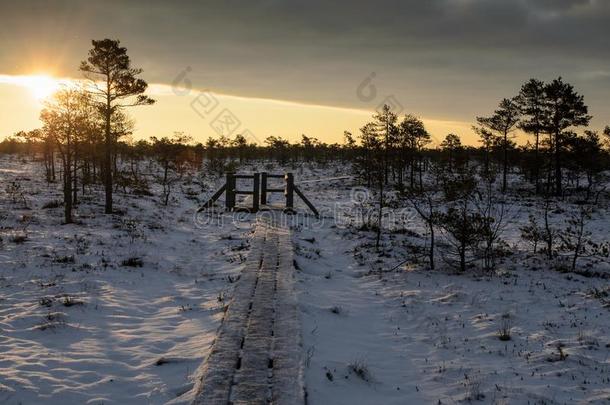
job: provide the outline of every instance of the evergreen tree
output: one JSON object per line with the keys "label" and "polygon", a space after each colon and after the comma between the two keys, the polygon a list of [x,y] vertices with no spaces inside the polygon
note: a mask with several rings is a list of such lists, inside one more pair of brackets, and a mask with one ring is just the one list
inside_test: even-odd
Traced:
{"label": "evergreen tree", "polygon": [[545,86],[545,93],[548,109],[548,114],[545,118],[545,128],[551,136],[551,144],[554,161],[554,190],[556,196],[561,196],[563,192],[562,183],[562,175],[563,157],[565,146],[564,138],[568,130],[573,127],[586,126],[589,124],[591,117],[588,113],[588,108],[584,103],[584,97],[576,92],[572,85],[563,82],[561,76]]}
{"label": "evergreen tree", "polygon": [[493,115],[489,117],[477,117],[478,124],[489,131],[495,132],[501,137],[501,146],[503,154],[502,163],[503,171],[502,188],[502,192],[506,192],[507,186],[508,160],[508,150],[514,147],[514,142],[509,138],[509,134],[515,129],[519,121],[520,111],[518,106],[514,99],[503,99],[500,103],[498,109],[494,111]]}
{"label": "evergreen tree", "polygon": [[93,48],[89,52],[89,56],[86,61],[81,62],[80,69],[89,81],[90,94],[94,97],[104,120],[105,145],[104,150],[103,169],[105,192],[105,213],[112,214],[113,168],[112,160],[116,144],[116,140],[112,133],[112,124],[114,116],[117,112],[126,107],[153,104],[154,100],[144,94],[148,86],[145,81],[137,77],[142,73],[141,69],[133,68],[125,47],[121,47],[118,40],[105,39],[92,41]]}
{"label": "evergreen tree", "polygon": [[536,79],[531,79],[522,86],[519,94],[516,99],[516,101],[522,115],[521,120],[518,125],[520,129],[527,133],[534,135],[534,149],[535,153],[534,162],[534,180],[536,189],[536,193],[540,193],[540,137],[544,130],[544,124],[547,119],[546,114],[548,113],[545,94],[545,83]]}

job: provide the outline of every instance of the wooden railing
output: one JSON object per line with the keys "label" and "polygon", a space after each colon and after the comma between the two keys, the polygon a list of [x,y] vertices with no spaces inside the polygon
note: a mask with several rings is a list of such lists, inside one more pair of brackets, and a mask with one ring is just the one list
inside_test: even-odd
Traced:
{"label": "wooden railing", "polygon": [[[246,210],[252,212],[258,212],[262,207],[268,210],[267,201],[268,193],[284,193],[285,199],[285,210],[290,212],[294,210],[294,195],[295,193],[316,216],[320,216],[314,205],[308,200],[299,188],[295,185],[293,173],[277,174],[271,174],[266,172],[249,174],[239,174],[228,172],[226,175],[226,182],[206,203],[200,210],[211,207],[220,197],[224,192],[225,196],[225,208],[228,210]],[[252,195],[252,207],[241,207],[237,206],[237,195]],[[237,190],[237,179],[245,179],[252,180],[252,188],[247,190]],[[269,179],[284,179],[284,188],[275,188],[269,187]]]}

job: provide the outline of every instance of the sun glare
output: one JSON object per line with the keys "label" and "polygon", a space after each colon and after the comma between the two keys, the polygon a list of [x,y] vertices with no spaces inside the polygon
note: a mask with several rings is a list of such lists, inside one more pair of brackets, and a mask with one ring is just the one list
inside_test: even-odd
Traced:
{"label": "sun glare", "polygon": [[39,100],[44,100],[50,96],[59,89],[60,85],[59,81],[47,75],[35,75],[31,76],[24,77],[24,85],[29,89],[35,99]]}
{"label": "sun glare", "polygon": [[35,100],[40,101],[47,99],[49,97],[55,92],[59,90],[64,86],[74,86],[74,80],[56,78],[48,74],[40,73],[41,74],[23,75],[0,75],[0,84],[6,84],[19,86],[27,90]]}

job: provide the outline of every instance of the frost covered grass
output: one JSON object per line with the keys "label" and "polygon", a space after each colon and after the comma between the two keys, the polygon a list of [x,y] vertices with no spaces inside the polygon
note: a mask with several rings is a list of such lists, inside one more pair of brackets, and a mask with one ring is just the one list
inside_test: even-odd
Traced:
{"label": "frost covered grass", "polygon": [[[543,208],[532,199],[511,197],[511,214],[502,236],[508,252],[500,258],[494,271],[485,271],[475,263],[464,275],[442,259],[444,240],[439,238],[439,267],[433,271],[428,270],[425,253],[427,238],[425,225],[414,214],[405,222],[384,229],[380,251],[374,247],[375,232],[360,225],[353,201],[353,182],[314,182],[303,186],[319,207],[340,205],[344,213],[341,221],[302,222],[293,227],[299,279],[299,298],[303,323],[304,349],[307,353],[306,381],[310,403],[359,404],[450,404],[464,402],[527,404],[607,403],[610,399],[610,309],[608,302],[609,268],[606,259],[595,258],[580,261],[575,273],[560,267],[561,257],[554,262],[532,253],[531,248],[520,236],[520,227],[527,222],[528,214]],[[608,240],[608,206],[599,205],[587,227],[598,241]],[[574,207],[564,201],[554,213],[554,226],[562,227]],[[331,177],[332,173],[317,173],[320,178]]]}
{"label": "frost covered grass", "polygon": [[[306,209],[298,203],[299,215],[287,217],[292,227],[303,337],[306,386],[309,404],[412,404],[473,402],[523,404],[606,403],[610,398],[610,268],[605,258],[581,257],[574,272],[561,254],[550,260],[521,235],[531,213],[540,219],[545,206],[533,197],[506,196],[511,209],[501,236],[502,249],[491,272],[475,261],[461,274],[443,254],[450,248],[442,233],[437,240],[437,269],[427,270],[427,227],[405,201],[390,200],[379,249],[375,248],[375,225],[365,206],[371,193],[351,179],[340,178],[351,169],[340,163],[283,167],[266,161],[267,171],[294,171],[298,186],[324,215],[320,220],[306,214]],[[2,184],[21,184],[19,197],[0,187],[0,220],[2,242],[0,254],[0,403],[187,403],[200,365],[205,358],[232,294],[249,247],[252,214],[214,214],[195,218],[195,210],[219,184],[213,179],[182,177],[166,207],[160,200],[160,191],[152,187],[149,194],[136,196],[117,192],[115,216],[102,215],[101,191],[94,189],[83,196],[75,212],[75,224],[63,225],[59,186],[42,182],[37,164],[12,157],[1,157],[0,174]],[[608,205],[598,204],[585,227],[596,241],[608,240]],[[563,230],[576,206],[561,200],[550,214],[553,228]]]}
{"label": "frost covered grass", "polygon": [[41,166],[28,160],[4,155],[0,161],[0,184],[20,184],[24,200],[10,196],[4,187],[0,187],[0,222],[2,242],[0,248],[0,404],[137,403],[149,404],[187,401],[198,368],[207,354],[223,315],[223,304],[218,302],[218,296],[230,298],[248,247],[249,226],[235,226],[230,220],[221,225],[198,224],[194,217],[198,202],[186,192],[192,185],[188,178],[167,207],[159,203],[159,196],[136,196],[118,192],[115,215],[103,215],[102,190],[92,189],[80,197],[74,224],[62,225],[61,185],[42,182]]}

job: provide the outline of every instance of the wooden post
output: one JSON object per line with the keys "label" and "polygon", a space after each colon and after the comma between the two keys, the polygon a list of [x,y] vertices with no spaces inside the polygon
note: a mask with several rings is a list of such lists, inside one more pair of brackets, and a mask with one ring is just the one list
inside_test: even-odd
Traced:
{"label": "wooden post", "polygon": [[201,207],[197,211],[200,212],[206,208],[208,208],[212,207],[214,202],[225,192],[226,188],[226,184],[225,184]]}
{"label": "wooden post", "polygon": [[236,188],[236,181],[234,173],[228,172],[226,174],[226,184],[225,203],[226,209],[231,210],[235,209],[236,200],[236,196],[235,192]]}
{"label": "wooden post", "polygon": [[315,215],[317,217],[321,216],[320,215],[316,208],[313,205],[305,196],[300,190],[298,187],[294,186],[294,190],[295,192],[303,201],[310,209]]}
{"label": "wooden post", "polygon": [[267,172],[263,172],[261,173],[261,177],[260,204],[262,205],[266,205],[267,203]]}
{"label": "wooden post", "polygon": [[259,209],[259,205],[260,177],[260,173],[254,173],[253,180],[253,185],[252,206],[252,211],[256,213]]}
{"label": "wooden post", "polygon": [[286,185],[285,189],[286,205],[286,209],[291,210],[293,209],[294,205],[294,178],[293,173],[286,173],[285,176],[285,181]]}

